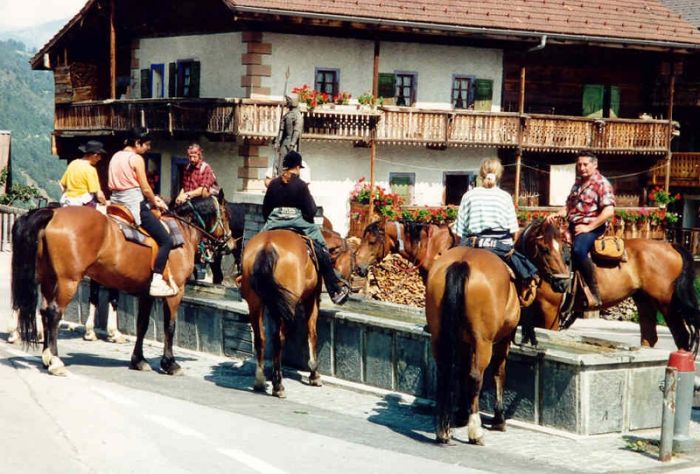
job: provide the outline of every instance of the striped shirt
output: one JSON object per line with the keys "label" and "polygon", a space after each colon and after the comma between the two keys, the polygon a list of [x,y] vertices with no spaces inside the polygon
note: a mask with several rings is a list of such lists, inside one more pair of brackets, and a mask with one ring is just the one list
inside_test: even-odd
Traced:
{"label": "striped shirt", "polygon": [[455,231],[461,237],[480,233],[485,230],[506,231],[514,234],[519,228],[513,202],[511,196],[506,192],[497,187],[490,188],[478,187],[467,192],[463,195],[459,209]]}

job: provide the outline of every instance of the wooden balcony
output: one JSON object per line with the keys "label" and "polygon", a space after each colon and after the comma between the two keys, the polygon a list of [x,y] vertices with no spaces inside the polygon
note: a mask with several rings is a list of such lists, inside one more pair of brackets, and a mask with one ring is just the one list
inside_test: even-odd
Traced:
{"label": "wooden balcony", "polygon": [[[445,110],[426,110],[407,107],[384,107],[374,110],[366,110],[353,106],[337,106],[305,111],[304,140],[318,140],[368,142],[375,135],[377,143],[442,147],[517,147],[520,130],[524,150],[552,152],[572,152],[587,148],[608,153],[662,154],[666,152],[669,138],[668,122],[651,120],[600,119],[549,115],[529,115],[521,117],[515,113],[498,113]],[[221,135],[226,137],[268,141],[276,137],[284,108],[280,102],[248,99],[149,99],[82,102],[56,105],[55,130],[57,136],[108,134],[127,131],[135,126],[142,126],[154,132],[173,135],[184,133]]]}
{"label": "wooden balcony", "polygon": [[[700,152],[673,152],[671,160],[670,185],[682,187],[696,187],[700,186]],[[652,183],[663,185],[665,181],[666,169],[665,160],[659,160],[652,169],[650,179]]]}

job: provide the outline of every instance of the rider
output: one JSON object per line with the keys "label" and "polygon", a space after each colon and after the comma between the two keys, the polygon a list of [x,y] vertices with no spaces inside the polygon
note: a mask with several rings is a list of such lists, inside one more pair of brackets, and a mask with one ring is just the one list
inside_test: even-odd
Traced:
{"label": "rider", "polygon": [[[480,167],[480,175],[483,186],[474,188],[466,192],[463,196],[459,208],[455,231],[461,238],[461,245],[484,248],[497,254],[512,268],[522,289],[526,290],[533,289],[538,278],[536,267],[522,254],[513,249],[514,242],[513,236],[519,228],[512,198],[508,193],[497,186],[503,172],[503,166],[498,158],[483,160]],[[525,296],[521,295],[521,302],[526,305],[531,303],[534,296],[534,290]]]}
{"label": "rider", "polygon": [[124,149],[114,154],[111,159],[109,166],[109,187],[112,192],[111,197],[111,203],[122,204],[130,210],[136,224],[142,226],[156,242],[158,246],[149,293],[153,297],[164,297],[176,295],[178,290],[167,283],[162,277],[172,245],[172,240],[170,235],[156,217],[152,214],[151,209],[156,208],[164,211],[168,210],[167,204],[158,196],[154,194],[147,180],[144,160],[142,154],[148,152],[151,147],[151,138],[144,129],[136,128],[126,140]]}
{"label": "rider", "polygon": [[567,199],[566,206],[554,214],[548,215],[547,220],[551,222],[557,217],[568,219],[570,232],[573,237],[572,257],[574,268],[578,270],[591,292],[591,301],[587,302],[589,308],[601,306],[600,294],[595,275],[595,266],[588,255],[596,239],[604,234],[607,224],[607,220],[613,217],[614,213],[615,199],[613,189],[610,182],[598,172],[598,160],[596,155],[589,151],[583,151],[578,154],[576,165],[576,180]]}
{"label": "rider", "polygon": [[188,147],[187,151],[189,162],[183,173],[181,190],[176,199],[176,204],[181,204],[194,197],[202,197],[217,196],[220,188],[212,168],[203,158],[204,155],[202,147],[197,143],[193,143]]}
{"label": "rider", "polygon": [[105,196],[101,189],[96,167],[97,163],[102,159],[102,156],[106,154],[102,142],[91,140],[77,148],[83,153],[82,158],[74,160],[69,164],[59,183],[63,194],[60,200],[61,206],[87,206],[96,207],[97,203],[106,204]]}
{"label": "rider", "polygon": [[300,231],[313,240],[320,269],[330,297],[335,304],[343,304],[349,296],[349,288],[339,280],[335,273],[325,241],[319,228],[314,222],[314,217],[316,213],[316,205],[306,183],[301,180],[299,176],[302,166],[302,157],[297,151],[290,151],[285,156],[282,163],[283,174],[269,183],[263,202],[263,215],[266,221],[263,231],[281,228],[292,228]]}

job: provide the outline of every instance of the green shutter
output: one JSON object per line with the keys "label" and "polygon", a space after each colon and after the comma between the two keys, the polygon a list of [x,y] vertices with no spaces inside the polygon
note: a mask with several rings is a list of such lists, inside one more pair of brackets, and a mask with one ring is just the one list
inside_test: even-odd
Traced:
{"label": "green shutter", "polygon": [[140,74],[140,80],[141,98],[152,98],[151,75],[149,69],[141,69]]}
{"label": "green shutter", "polygon": [[176,97],[177,93],[177,64],[173,62],[174,63],[169,63],[168,87],[168,97]]}
{"label": "green shutter", "polygon": [[609,117],[614,118],[619,117],[620,99],[620,91],[619,87],[611,86],[610,89],[610,106]]}
{"label": "green shutter", "polygon": [[395,75],[392,73],[379,73],[378,78],[378,97],[387,98],[393,98],[395,95]]}
{"label": "green shutter", "polygon": [[475,79],[475,85],[474,110],[489,111],[491,110],[493,92],[493,80],[487,79]]}
{"label": "green shutter", "polygon": [[191,76],[190,97],[196,97],[194,98],[200,97],[200,80],[201,62],[197,61],[193,61],[191,69]]}
{"label": "green shutter", "polygon": [[586,117],[598,118],[602,118],[603,114],[604,90],[604,85],[599,85],[588,84],[583,87],[582,108],[582,115]]}

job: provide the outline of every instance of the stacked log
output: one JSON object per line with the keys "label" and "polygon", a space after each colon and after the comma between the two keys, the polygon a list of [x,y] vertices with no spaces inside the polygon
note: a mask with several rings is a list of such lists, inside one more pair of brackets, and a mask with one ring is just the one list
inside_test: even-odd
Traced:
{"label": "stacked log", "polygon": [[376,300],[419,307],[425,307],[425,288],[417,268],[398,254],[390,254],[381,263],[370,268],[365,289],[366,295]]}

